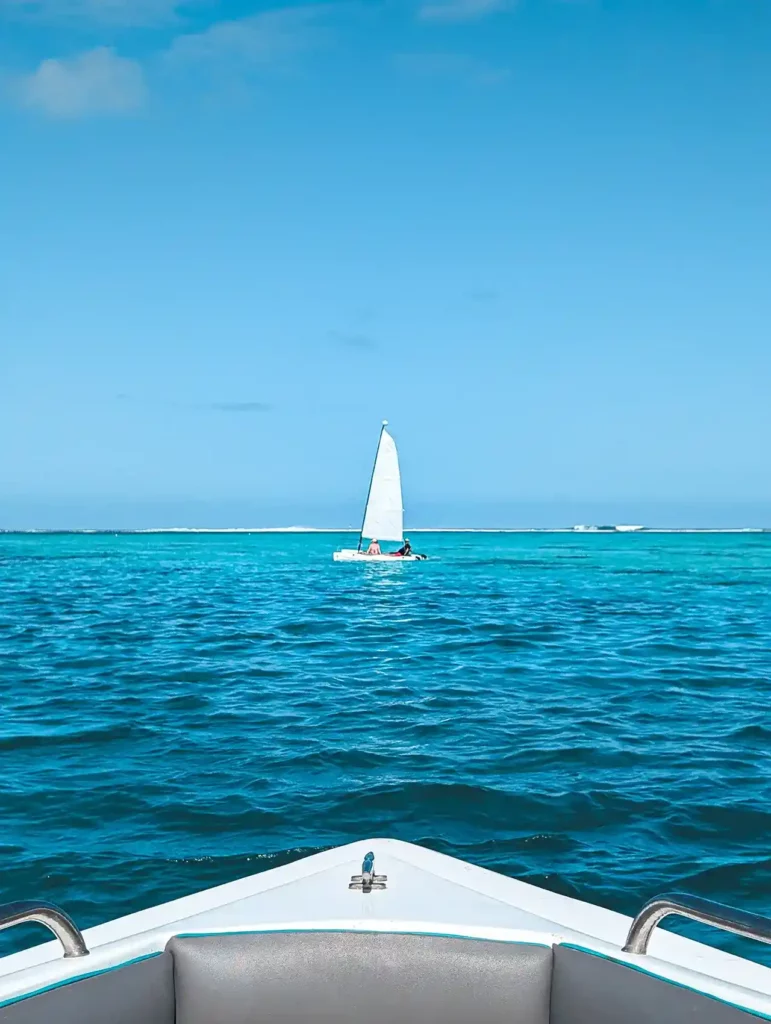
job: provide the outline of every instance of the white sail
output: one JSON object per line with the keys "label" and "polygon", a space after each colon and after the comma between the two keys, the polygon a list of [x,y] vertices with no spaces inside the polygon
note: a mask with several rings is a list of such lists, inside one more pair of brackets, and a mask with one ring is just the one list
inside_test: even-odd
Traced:
{"label": "white sail", "polygon": [[384,426],[381,432],[362,529],[362,536],[371,539],[403,542],[403,512],[401,482],[398,458],[395,442]]}

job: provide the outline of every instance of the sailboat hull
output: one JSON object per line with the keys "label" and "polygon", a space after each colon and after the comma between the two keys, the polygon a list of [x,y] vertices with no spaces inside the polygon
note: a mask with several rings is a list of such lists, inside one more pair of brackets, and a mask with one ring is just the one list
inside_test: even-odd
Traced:
{"label": "sailboat hull", "polygon": [[425,560],[425,556],[417,555],[409,555],[403,556],[384,554],[376,555],[372,555],[352,549],[344,549],[333,553],[333,560],[340,562],[370,562],[397,563],[412,561],[421,561]]}

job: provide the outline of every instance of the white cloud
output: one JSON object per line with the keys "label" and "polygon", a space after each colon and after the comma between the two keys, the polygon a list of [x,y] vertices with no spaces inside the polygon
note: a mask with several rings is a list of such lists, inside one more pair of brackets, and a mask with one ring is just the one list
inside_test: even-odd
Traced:
{"label": "white cloud", "polygon": [[419,10],[419,16],[422,20],[450,22],[461,22],[479,19],[493,13],[512,6],[512,0],[436,0],[422,4]]}
{"label": "white cloud", "polygon": [[120,57],[111,48],[101,47],[75,56],[69,59],[47,59],[42,61],[35,72],[18,80],[17,91],[20,102],[27,107],[39,110],[53,117],[70,118],[96,114],[129,113],[141,107],[147,97],[141,66],[134,61]]}
{"label": "white cloud", "polygon": [[326,32],[318,23],[321,16],[329,11],[331,6],[326,4],[310,5],[271,10],[240,19],[216,23],[203,32],[178,36],[171,45],[167,55],[170,60],[179,63],[222,62],[252,65],[269,65],[319,45],[326,36]]}

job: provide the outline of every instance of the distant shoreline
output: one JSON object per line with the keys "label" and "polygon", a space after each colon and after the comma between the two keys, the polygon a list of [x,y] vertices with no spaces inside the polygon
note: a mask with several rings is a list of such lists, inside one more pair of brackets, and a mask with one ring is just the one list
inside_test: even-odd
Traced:
{"label": "distant shoreline", "polygon": [[[571,534],[579,536],[591,535],[666,534],[762,534],[771,533],[771,527],[742,527],[710,528],[688,527],[677,528],[655,527],[638,527],[631,529],[620,526],[606,526],[594,528],[554,527],[473,528],[467,527],[410,528],[407,532],[417,534]],[[319,528],[300,526],[285,527],[221,528],[167,527],[139,529],[113,529],[105,528],[83,529],[0,529],[0,535],[130,535],[195,534],[344,534],[356,536],[360,532],[354,528]]]}

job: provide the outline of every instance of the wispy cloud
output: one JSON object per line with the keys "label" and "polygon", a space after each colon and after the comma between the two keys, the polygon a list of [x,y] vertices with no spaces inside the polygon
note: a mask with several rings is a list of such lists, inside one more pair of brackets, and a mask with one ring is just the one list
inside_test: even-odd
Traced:
{"label": "wispy cloud", "polygon": [[218,22],[202,32],[179,35],[173,42],[167,54],[169,60],[178,64],[223,63],[231,67],[234,62],[242,66],[268,66],[320,45],[327,39],[328,31],[320,22],[333,5],[322,4],[308,5],[275,9],[240,19]]}
{"label": "wispy cloud", "polygon": [[53,117],[72,118],[95,115],[132,113],[142,106],[147,96],[142,68],[136,62],[119,56],[110,48],[102,47],[68,58],[43,60],[35,71],[16,80],[14,91],[20,104]]}
{"label": "wispy cloud", "polygon": [[80,21],[125,26],[143,26],[167,22],[174,19],[178,0],[0,0],[0,16],[8,18],[19,18],[48,23],[67,21]]}
{"label": "wispy cloud", "polygon": [[335,343],[344,347],[366,351],[371,351],[377,348],[377,342],[367,334],[356,332],[330,331],[328,337]]}
{"label": "wispy cloud", "polygon": [[397,69],[406,73],[428,77],[453,77],[484,85],[495,85],[505,81],[511,76],[508,69],[495,66],[465,54],[433,52],[414,52],[397,54],[395,60]]}
{"label": "wispy cloud", "polygon": [[211,411],[229,413],[264,413],[269,411],[273,408],[270,404],[258,401],[222,401],[208,403],[201,407]]}
{"label": "wispy cloud", "polygon": [[494,13],[513,6],[514,0],[431,0],[419,6],[418,15],[422,20],[444,22],[463,22],[477,20]]}

